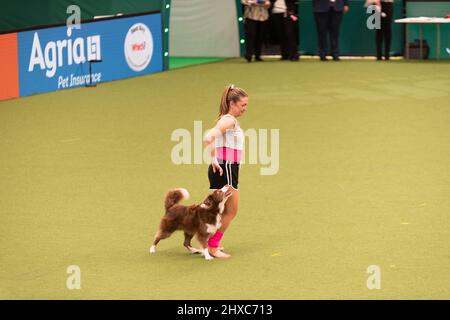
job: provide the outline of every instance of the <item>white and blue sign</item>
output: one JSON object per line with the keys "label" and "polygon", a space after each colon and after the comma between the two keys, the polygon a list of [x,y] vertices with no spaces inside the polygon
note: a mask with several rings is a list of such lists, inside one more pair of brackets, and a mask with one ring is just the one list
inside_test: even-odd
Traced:
{"label": "white and blue sign", "polygon": [[[160,13],[84,23],[81,24],[81,29],[69,29],[65,26],[18,33],[18,42],[20,97],[33,94],[81,86],[157,72],[163,70],[161,19]],[[89,71],[89,61],[101,61],[92,63],[92,75]]]}

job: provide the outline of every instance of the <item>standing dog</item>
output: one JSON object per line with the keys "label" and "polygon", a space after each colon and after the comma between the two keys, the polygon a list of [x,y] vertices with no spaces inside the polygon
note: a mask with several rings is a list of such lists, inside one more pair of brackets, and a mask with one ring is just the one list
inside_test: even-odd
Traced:
{"label": "standing dog", "polygon": [[[168,192],[165,199],[165,214],[161,220],[160,224],[153,243],[150,249],[150,253],[156,253],[156,246],[160,240],[170,237],[175,230],[183,230],[185,238],[184,245],[191,253],[202,253],[207,261],[214,258],[209,254],[207,241],[221,226],[221,217],[224,210],[225,203],[232,193],[231,189],[228,185],[220,189],[216,190],[207,196],[207,197],[201,204],[188,206],[178,204],[183,199],[189,199],[189,192],[184,188],[173,189]],[[195,234],[203,250],[196,249],[191,246],[191,240]]]}

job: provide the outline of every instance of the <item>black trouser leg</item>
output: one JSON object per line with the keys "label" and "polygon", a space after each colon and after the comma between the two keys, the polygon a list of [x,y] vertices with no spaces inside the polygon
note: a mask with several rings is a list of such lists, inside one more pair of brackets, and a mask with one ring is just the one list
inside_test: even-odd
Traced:
{"label": "black trouser leg", "polygon": [[286,48],[289,60],[290,59],[294,59],[294,60],[298,59],[297,41],[296,36],[296,30],[297,22],[292,21],[290,17],[286,17],[285,19],[284,17],[284,22],[286,38]]}
{"label": "black trouser leg", "polygon": [[280,53],[282,58],[285,59],[286,57],[285,39],[283,23],[283,14],[281,13],[274,13],[276,14],[272,14],[271,18],[273,23],[274,31],[275,29],[276,38],[280,47]]}
{"label": "black trouser leg", "polygon": [[288,52],[286,44],[287,41],[286,36],[284,22],[284,14],[282,13],[274,13],[276,14],[272,14],[272,19],[275,31],[280,47],[280,53],[283,59],[288,59]]}
{"label": "black trouser leg", "polygon": [[255,56],[256,58],[260,58],[262,50],[263,38],[264,32],[263,34],[264,22],[259,21],[255,21],[256,26],[255,41]]}
{"label": "black trouser leg", "polygon": [[376,53],[377,59],[381,60],[382,56],[382,49],[383,37],[383,33],[384,31],[380,28],[381,29],[376,29]]}
{"label": "black trouser leg", "polygon": [[339,57],[339,37],[341,21],[342,21],[343,12],[338,12],[333,9],[331,9],[329,13],[329,25],[330,39],[331,53],[333,57]]}
{"label": "black trouser leg", "polygon": [[245,27],[246,47],[246,52],[245,57],[250,60],[252,57],[255,51],[255,47],[256,29],[256,21],[250,19],[246,19],[245,22]]}
{"label": "black trouser leg", "polygon": [[393,3],[382,2],[382,10],[386,15],[387,16],[381,19],[382,29],[384,37],[385,53],[385,59],[389,59],[390,55],[390,51],[392,36],[392,30],[393,8]]}
{"label": "black trouser leg", "polygon": [[327,54],[328,49],[327,46],[327,36],[328,22],[328,18],[329,12],[324,12],[326,13],[314,13],[314,14],[316,25],[318,40],[319,54],[321,58],[325,57]]}

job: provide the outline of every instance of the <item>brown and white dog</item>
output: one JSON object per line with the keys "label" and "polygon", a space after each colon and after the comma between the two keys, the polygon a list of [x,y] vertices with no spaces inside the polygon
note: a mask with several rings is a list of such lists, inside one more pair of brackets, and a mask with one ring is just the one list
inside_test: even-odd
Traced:
{"label": "brown and white dog", "polygon": [[[161,220],[160,224],[153,243],[150,249],[150,253],[155,253],[157,244],[161,240],[169,237],[177,230],[183,230],[185,238],[184,245],[191,253],[202,253],[207,261],[214,258],[209,254],[208,247],[208,239],[221,227],[221,219],[224,209],[225,203],[232,193],[231,189],[228,185],[220,189],[216,190],[207,196],[207,197],[201,204],[188,206],[178,204],[183,199],[189,199],[189,192],[185,189],[181,188],[169,190],[165,199],[165,214]],[[191,246],[191,240],[195,234],[203,250],[196,249]]]}

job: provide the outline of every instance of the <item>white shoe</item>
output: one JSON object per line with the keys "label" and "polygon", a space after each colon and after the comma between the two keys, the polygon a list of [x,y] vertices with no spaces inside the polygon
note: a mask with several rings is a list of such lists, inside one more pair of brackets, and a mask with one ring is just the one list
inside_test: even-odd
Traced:
{"label": "white shoe", "polygon": [[216,258],[229,258],[232,256],[229,254],[225,253],[222,251],[218,249],[214,252],[210,252],[210,255]]}

